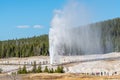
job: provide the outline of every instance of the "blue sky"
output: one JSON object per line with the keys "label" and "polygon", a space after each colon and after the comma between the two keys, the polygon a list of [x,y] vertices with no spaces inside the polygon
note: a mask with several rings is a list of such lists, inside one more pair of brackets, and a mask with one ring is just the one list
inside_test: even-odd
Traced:
{"label": "blue sky", "polygon": [[[36,36],[44,34],[48,34],[49,33],[50,23],[52,19],[54,10],[56,9],[60,9],[70,0],[0,0],[0,40],[4,40],[20,38],[24,38],[29,37]],[[78,2],[83,4],[88,8],[90,12],[92,17],[91,18],[91,22],[96,22],[100,21],[114,18],[119,17],[120,17],[120,0],[77,0]]]}

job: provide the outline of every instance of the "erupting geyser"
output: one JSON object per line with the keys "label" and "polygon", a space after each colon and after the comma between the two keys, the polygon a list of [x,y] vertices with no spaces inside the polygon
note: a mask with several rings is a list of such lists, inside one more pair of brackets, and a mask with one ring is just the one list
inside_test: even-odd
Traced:
{"label": "erupting geyser", "polygon": [[[61,63],[60,58],[61,56],[66,55],[78,55],[83,54],[81,55],[90,54],[100,54],[105,53],[102,51],[104,51],[102,47],[101,40],[101,30],[98,25],[98,28],[91,27],[88,25],[85,24],[87,24],[89,23],[89,15],[85,7],[76,2],[69,2],[64,8],[60,10],[55,10],[54,16],[51,23],[51,26],[49,34],[49,43],[50,49],[49,47],[50,55],[50,60],[51,64],[57,64]],[[87,25],[85,26],[83,25]]]}

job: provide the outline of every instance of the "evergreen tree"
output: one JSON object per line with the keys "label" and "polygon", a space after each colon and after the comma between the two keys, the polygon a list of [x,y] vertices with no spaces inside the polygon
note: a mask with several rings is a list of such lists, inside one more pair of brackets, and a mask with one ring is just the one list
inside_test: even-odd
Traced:
{"label": "evergreen tree", "polygon": [[47,66],[45,66],[44,72],[49,72],[49,71]]}
{"label": "evergreen tree", "polygon": [[2,73],[2,69],[0,67],[0,73]]}
{"label": "evergreen tree", "polygon": [[23,73],[22,72],[22,70],[20,66],[17,72],[19,74]]}
{"label": "evergreen tree", "polygon": [[36,73],[37,68],[36,67],[36,61],[34,61],[32,72],[35,73]]}
{"label": "evergreen tree", "polygon": [[52,67],[50,70],[49,68],[49,73],[54,73],[54,69]]}
{"label": "evergreen tree", "polygon": [[39,65],[37,71],[39,73],[43,72],[42,71],[41,65]]}
{"label": "evergreen tree", "polygon": [[65,72],[63,66],[61,66],[60,71],[62,73],[64,73]]}
{"label": "evergreen tree", "polygon": [[55,72],[58,73],[60,73],[60,66],[57,66],[57,68]]}
{"label": "evergreen tree", "polygon": [[64,73],[64,70],[62,66],[60,67],[59,65],[55,71],[57,73]]}
{"label": "evergreen tree", "polygon": [[26,74],[27,73],[26,66],[27,65],[24,65],[22,71],[21,72],[22,74]]}

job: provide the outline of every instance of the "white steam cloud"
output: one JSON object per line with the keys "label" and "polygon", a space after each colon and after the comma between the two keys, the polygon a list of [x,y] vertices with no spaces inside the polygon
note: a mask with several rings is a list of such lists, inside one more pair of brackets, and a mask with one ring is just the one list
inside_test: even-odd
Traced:
{"label": "white steam cloud", "polygon": [[88,24],[90,20],[90,16],[88,11],[86,7],[84,5],[74,1],[73,1],[66,4],[63,9],[55,10],[54,12],[54,16],[51,22],[51,26],[49,34],[49,43],[50,49],[49,47],[50,55],[50,60],[51,64],[61,63],[60,60],[60,56],[65,55],[77,55],[84,54],[101,53],[99,54],[104,53],[101,51],[103,51],[100,43],[101,33],[100,29],[92,29],[88,26],[82,26]]}
{"label": "white steam cloud", "polygon": [[54,12],[54,16],[51,23],[52,28],[57,26],[57,28],[60,27],[77,27],[81,25],[83,25],[87,23],[89,23],[89,14],[87,9],[84,5],[74,1],[75,2],[72,1],[70,2],[69,3],[65,5],[63,9],[55,10]]}

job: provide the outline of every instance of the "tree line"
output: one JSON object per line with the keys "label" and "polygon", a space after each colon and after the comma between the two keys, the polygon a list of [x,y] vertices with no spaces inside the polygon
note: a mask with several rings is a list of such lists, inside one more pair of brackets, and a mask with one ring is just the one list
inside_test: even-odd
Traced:
{"label": "tree line", "polygon": [[97,36],[100,36],[100,45],[101,45],[103,50],[100,50],[104,53],[115,52],[120,52],[120,18],[115,18],[113,19],[106,20],[104,21],[98,22],[91,24],[89,24],[89,27],[92,27],[90,28],[94,31],[93,32],[97,31],[97,33],[101,34]]}
{"label": "tree line", "polygon": [[61,66],[57,66],[57,68],[56,69],[50,68],[49,69],[46,65],[43,71],[40,63],[37,68],[36,62],[34,62],[33,67],[31,70],[27,70],[26,65],[25,65],[21,68],[20,66],[17,72],[18,74],[22,74],[35,73],[64,73],[64,68]]}
{"label": "tree line", "polygon": [[43,55],[45,56],[49,55],[49,50],[48,52],[49,46],[48,39],[48,35],[43,35],[39,36],[35,36],[31,38],[26,38],[18,39],[10,40],[0,41],[0,58],[16,57],[20,57],[18,58],[23,57],[35,56],[39,56]]}
{"label": "tree line", "polygon": [[120,18],[114,18],[116,19],[112,19],[100,22],[95,23],[90,25],[90,27],[91,27],[100,31],[101,35],[100,33],[101,38],[100,42],[101,40],[101,44],[104,50],[103,49],[103,53],[116,52],[120,52]]}

